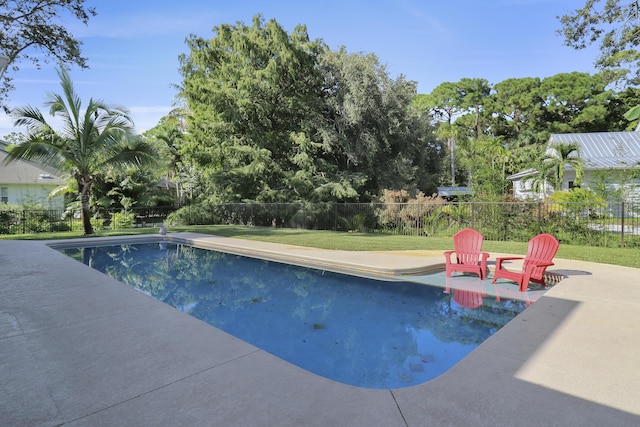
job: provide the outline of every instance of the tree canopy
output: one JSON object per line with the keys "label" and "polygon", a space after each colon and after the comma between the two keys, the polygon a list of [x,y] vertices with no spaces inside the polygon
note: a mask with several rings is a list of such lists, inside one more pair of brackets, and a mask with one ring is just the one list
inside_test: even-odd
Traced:
{"label": "tree canopy", "polygon": [[[92,16],[96,15],[95,7],[85,7],[85,0],[0,0],[0,53],[8,58],[13,72],[18,71],[20,59],[29,60],[39,68],[41,60],[40,54],[44,54],[44,61],[47,62],[47,58],[53,58],[57,64],[75,64],[83,68],[87,67],[87,59],[82,56],[81,51],[82,42],[76,39],[62,23],[70,16],[86,24]],[[0,104],[6,99],[9,91],[13,89],[9,73],[5,73],[0,91]]]}
{"label": "tree canopy", "polygon": [[616,70],[615,77],[624,77],[634,84],[640,84],[640,53],[637,48],[640,43],[640,4],[634,0],[586,0],[584,6],[576,10],[572,13],[561,16],[560,21],[562,26],[558,33],[563,36],[566,45],[578,49],[582,49],[594,43],[599,43],[600,55],[595,62],[596,67],[603,70]]}
{"label": "tree canopy", "polygon": [[386,187],[414,187],[417,180],[435,189],[435,182],[428,182],[438,162],[431,161],[439,155],[434,141],[411,103],[417,87],[402,76],[392,80],[375,55],[351,54],[343,48],[333,53],[321,40],[310,40],[304,26],[297,26],[290,35],[274,20],[265,21],[258,14],[250,27],[239,21],[236,25],[222,25],[214,28],[215,37],[209,40],[192,35],[187,41],[190,53],[181,57],[181,69],[184,79],[182,95],[188,104],[187,136],[181,150],[185,161],[198,165],[200,197],[213,202],[242,201],[322,201],[329,200],[356,201],[369,199]]}

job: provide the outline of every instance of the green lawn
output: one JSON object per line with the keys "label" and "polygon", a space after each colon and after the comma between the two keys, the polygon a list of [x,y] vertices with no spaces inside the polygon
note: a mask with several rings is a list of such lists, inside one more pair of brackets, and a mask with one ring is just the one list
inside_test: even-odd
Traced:
{"label": "green lawn", "polygon": [[[188,227],[172,227],[167,231],[172,232],[186,231],[252,240],[329,249],[361,251],[429,250],[443,250],[452,249],[452,238],[389,235],[302,230],[264,227],[230,226],[190,226]],[[589,247],[590,246],[565,245],[561,244],[557,257],[626,266],[640,268],[640,255],[638,249]],[[488,252],[512,254],[526,254],[527,244],[522,242],[485,241],[482,248]],[[57,239],[82,237],[82,232],[67,232],[63,233],[45,233],[26,235],[0,235],[0,239]],[[104,230],[96,232],[95,236],[106,236],[140,234],[157,234],[158,228],[137,228],[124,230]]]}

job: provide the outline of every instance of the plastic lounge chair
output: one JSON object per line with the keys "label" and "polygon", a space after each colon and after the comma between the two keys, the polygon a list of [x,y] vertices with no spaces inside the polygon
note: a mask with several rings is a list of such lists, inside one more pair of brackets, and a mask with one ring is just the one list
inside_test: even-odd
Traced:
{"label": "plastic lounge chair", "polygon": [[[486,277],[487,261],[490,253],[482,252],[483,235],[474,229],[467,228],[458,232],[453,236],[454,244],[454,250],[446,251],[444,253],[446,264],[446,276],[450,278],[453,271],[474,273],[478,274],[481,280]],[[455,263],[451,258],[455,253]]]}
{"label": "plastic lounge chair", "polygon": [[[496,264],[493,282],[495,285],[497,278],[504,278],[518,283],[520,292],[525,292],[530,282],[538,283],[546,287],[544,276],[547,267],[554,265],[552,261],[559,247],[559,243],[555,237],[549,234],[540,234],[529,240],[527,253],[525,257],[502,257],[496,258]],[[512,260],[523,260],[522,269],[518,272],[510,271],[503,267],[503,262]]]}

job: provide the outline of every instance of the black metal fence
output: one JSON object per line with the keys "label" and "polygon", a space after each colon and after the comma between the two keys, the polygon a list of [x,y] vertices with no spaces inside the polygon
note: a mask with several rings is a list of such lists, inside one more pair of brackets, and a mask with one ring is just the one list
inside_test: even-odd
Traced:
{"label": "black metal fence", "polygon": [[552,234],[565,243],[597,246],[620,247],[640,247],[640,204],[622,202],[597,204],[587,203],[506,202],[471,202],[449,203],[443,200],[438,200],[432,203],[283,203],[261,204],[234,203],[205,206],[185,207],[176,219],[181,224],[226,224],[324,230],[449,237],[462,228],[471,227],[481,232],[487,240],[516,241],[527,241],[534,235],[545,232]]}
{"label": "black metal fence", "polygon": [[67,218],[63,215],[65,211],[53,210],[16,210],[4,209],[0,211],[0,234],[21,234],[45,232],[49,232],[68,231],[73,229],[73,218]]}
{"label": "black metal fence", "polygon": [[[46,232],[80,231],[83,227],[78,213],[71,212],[64,210],[4,209],[0,209],[0,234],[28,234]],[[125,214],[121,211],[109,211],[92,220],[92,224],[97,228],[155,227],[163,224],[169,214],[176,209],[172,207],[146,207],[144,208],[132,208]],[[118,218],[125,217],[130,218],[130,221],[119,223]]]}
{"label": "black metal fence", "polygon": [[[172,214],[175,208],[134,208],[129,211],[129,221],[122,225],[123,212],[108,212],[95,222],[95,227],[121,228],[125,226],[155,227],[167,222],[171,225],[217,225],[224,224],[286,228],[448,237],[465,227],[471,227],[481,232],[487,240],[499,240],[526,241],[535,235],[544,232],[551,233],[563,242],[583,245],[613,247],[640,247],[640,204],[623,202],[598,204],[584,203],[508,202],[469,202],[451,203],[438,199],[429,203],[234,203],[205,206],[187,206]],[[11,234],[81,230],[82,225],[78,217],[61,211],[33,210],[0,210],[0,234]]]}

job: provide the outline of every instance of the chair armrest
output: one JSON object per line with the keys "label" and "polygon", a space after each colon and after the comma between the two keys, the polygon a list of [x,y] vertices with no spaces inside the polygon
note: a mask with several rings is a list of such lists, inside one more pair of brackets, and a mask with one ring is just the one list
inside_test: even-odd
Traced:
{"label": "chair armrest", "polygon": [[529,262],[527,269],[527,272],[539,267],[547,267],[552,266],[555,264],[553,263],[538,263],[531,261],[533,262]]}
{"label": "chair armrest", "polygon": [[496,260],[515,260],[524,259],[524,257],[498,257],[500,258],[496,258]]}
{"label": "chair armrest", "polygon": [[501,269],[503,261],[519,260],[523,260],[525,258],[523,257],[500,257],[496,258],[496,268],[497,270]]}
{"label": "chair armrest", "polygon": [[444,253],[446,264],[450,264],[451,262],[451,255],[456,251],[452,250],[448,250],[450,251],[445,251]]}

